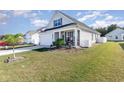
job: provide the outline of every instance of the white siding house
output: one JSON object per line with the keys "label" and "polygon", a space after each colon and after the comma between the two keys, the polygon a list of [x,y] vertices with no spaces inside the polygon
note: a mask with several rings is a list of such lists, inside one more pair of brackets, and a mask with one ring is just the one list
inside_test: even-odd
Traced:
{"label": "white siding house", "polygon": [[60,11],[56,11],[53,15],[50,21],[49,22],[49,23],[44,30],[40,34],[40,45],[45,45],[50,46],[52,43],[53,42],[59,38],[63,38],[66,44],[67,39],[69,39],[73,41],[73,46],[77,48],[78,47],[89,47],[85,45],[85,42],[90,42],[92,46],[93,43],[95,43],[97,38],[100,37],[100,33],[99,33],[96,31],[95,31],[86,25],[75,19],[65,14]]}
{"label": "white siding house", "polygon": [[39,45],[40,43],[39,39],[40,35],[39,37],[39,32],[36,32],[32,34],[31,39],[32,43],[36,45]]}
{"label": "white siding house", "polygon": [[40,35],[39,37],[39,31],[34,31],[36,32],[32,31],[28,31],[25,35],[24,37],[25,41],[25,43],[30,44],[39,45],[40,44],[39,39]]}
{"label": "white siding house", "polygon": [[31,38],[32,32],[31,31],[27,31],[29,32],[25,33],[24,38],[24,42],[30,44],[28,43],[32,43]]}
{"label": "white siding house", "polygon": [[114,30],[105,35],[105,37],[108,39],[106,40],[117,41],[123,41],[124,39],[124,30],[119,28],[118,28]]}

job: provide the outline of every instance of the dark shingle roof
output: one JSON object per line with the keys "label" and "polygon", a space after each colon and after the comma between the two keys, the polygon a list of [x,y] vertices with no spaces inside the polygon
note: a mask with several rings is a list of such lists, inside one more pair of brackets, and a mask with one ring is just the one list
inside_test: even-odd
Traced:
{"label": "dark shingle roof", "polygon": [[46,31],[56,29],[68,26],[72,25],[76,25],[76,23],[71,23],[57,27],[50,28],[43,30]]}

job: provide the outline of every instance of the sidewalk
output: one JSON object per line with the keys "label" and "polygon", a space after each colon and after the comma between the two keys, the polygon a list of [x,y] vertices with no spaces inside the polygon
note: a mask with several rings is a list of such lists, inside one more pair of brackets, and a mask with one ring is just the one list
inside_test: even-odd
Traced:
{"label": "sidewalk", "polygon": [[[34,49],[43,48],[43,46],[31,46],[33,47],[28,47],[15,49],[15,53],[25,52],[26,51],[30,51]],[[11,54],[13,53],[13,50],[11,49],[9,50],[0,50],[0,56]]]}

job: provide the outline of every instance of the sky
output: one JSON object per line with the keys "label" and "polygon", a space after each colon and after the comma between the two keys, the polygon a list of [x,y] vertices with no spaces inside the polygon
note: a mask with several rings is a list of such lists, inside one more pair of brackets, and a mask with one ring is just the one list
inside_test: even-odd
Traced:
{"label": "sky", "polygon": [[[25,34],[28,31],[34,31],[42,27],[47,26],[48,23],[51,17],[55,11],[53,10],[0,10],[0,35],[3,34],[12,34],[21,33]],[[107,26],[112,24],[116,24],[121,27],[124,27],[124,11],[122,10],[113,10],[109,11],[105,10],[73,10],[60,10],[63,12],[73,17],[89,26],[95,28],[103,27],[107,27]]]}

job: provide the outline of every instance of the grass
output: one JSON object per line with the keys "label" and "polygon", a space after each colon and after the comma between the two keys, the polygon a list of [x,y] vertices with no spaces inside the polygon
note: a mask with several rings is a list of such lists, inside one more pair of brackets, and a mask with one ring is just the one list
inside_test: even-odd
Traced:
{"label": "grass", "polygon": [[48,49],[41,49],[28,52],[20,53],[16,55],[18,56],[22,56],[26,57],[26,59],[12,63],[6,64],[2,62],[7,56],[4,56],[0,57],[0,81],[47,81],[94,81],[124,81],[124,53],[123,46],[124,48],[124,43],[120,43],[122,44],[115,42],[109,42],[109,43],[98,45],[95,46],[91,48],[76,50],[75,49],[68,51],[70,50],[52,50],[48,51]]}

